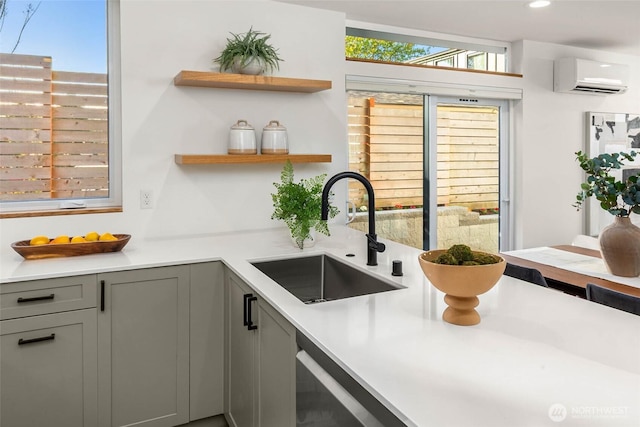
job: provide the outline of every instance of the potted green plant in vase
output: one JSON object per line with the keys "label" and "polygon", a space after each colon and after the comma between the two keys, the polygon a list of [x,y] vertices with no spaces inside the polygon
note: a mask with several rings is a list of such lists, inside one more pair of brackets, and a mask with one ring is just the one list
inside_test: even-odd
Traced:
{"label": "potted green plant in vase", "polygon": [[574,206],[579,210],[590,196],[594,196],[600,203],[600,207],[614,216],[614,222],[600,232],[599,239],[602,256],[610,272],[614,275],[626,277],[636,277],[640,275],[640,229],[631,222],[630,213],[640,214],[640,174],[629,175],[626,179],[618,180],[610,174],[612,169],[621,169],[623,160],[633,161],[637,154],[636,151],[615,153],[607,153],[591,158],[579,150],[576,154],[580,167],[587,173],[587,181],[581,184],[581,191],[577,194]]}
{"label": "potted green plant in vase", "polygon": [[220,55],[212,61],[220,64],[220,71],[230,70],[235,73],[256,75],[279,68],[279,61],[283,60],[278,56],[277,49],[272,46],[269,42],[271,35],[258,31],[253,31],[252,26],[248,32],[240,34],[231,33],[232,37],[227,39],[227,45]]}
{"label": "potted green plant in vase", "polygon": [[[276,193],[271,194],[273,202],[274,210],[271,219],[283,220],[289,229],[292,238],[297,246],[301,249],[313,242],[313,230],[328,236],[330,234],[327,222],[321,219],[322,191],[326,173],[309,179],[301,179],[298,183],[294,182],[294,173],[292,163],[288,160],[281,173],[281,183],[275,183]],[[337,208],[329,205],[329,218],[335,217],[339,212]]]}

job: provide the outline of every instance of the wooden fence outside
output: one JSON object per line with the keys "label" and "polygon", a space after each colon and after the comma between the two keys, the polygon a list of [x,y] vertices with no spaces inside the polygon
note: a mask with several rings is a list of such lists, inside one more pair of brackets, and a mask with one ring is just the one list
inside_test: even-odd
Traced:
{"label": "wooden fence outside", "polygon": [[[398,207],[423,206],[423,107],[419,105],[382,104],[366,98],[349,97],[348,116],[349,135],[350,169],[361,173],[371,181],[376,193],[376,208]],[[498,131],[498,111],[490,107],[440,106],[438,111],[437,140],[438,159],[437,166],[437,189],[438,205],[444,206],[453,205],[465,206],[471,209],[498,207]],[[366,193],[359,183],[352,182],[349,187],[350,199],[359,205],[366,204]]]}
{"label": "wooden fence outside", "polygon": [[107,74],[53,71],[51,57],[9,54],[0,54],[0,200],[39,200],[56,198],[101,197],[108,196],[108,91]]}
{"label": "wooden fence outside", "polygon": [[437,168],[439,204],[446,205],[466,206],[470,209],[497,208],[499,204],[499,130],[498,109],[493,107],[471,107],[455,105],[457,106],[438,106],[437,140],[438,162]]}

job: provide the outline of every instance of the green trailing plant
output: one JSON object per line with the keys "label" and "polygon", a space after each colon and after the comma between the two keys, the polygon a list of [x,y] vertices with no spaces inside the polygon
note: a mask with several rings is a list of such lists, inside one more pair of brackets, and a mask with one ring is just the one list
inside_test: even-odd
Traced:
{"label": "green trailing plant", "polygon": [[612,169],[620,169],[623,165],[622,160],[633,161],[637,154],[636,151],[616,153],[607,153],[591,158],[581,151],[575,153],[580,166],[587,173],[587,181],[581,184],[581,190],[576,197],[576,202],[573,206],[580,210],[587,198],[594,196],[600,203],[601,208],[615,216],[628,217],[632,212],[640,215],[640,186],[638,173],[630,176],[624,181],[615,179],[610,173]]}
{"label": "green trailing plant", "polygon": [[232,68],[237,58],[240,62],[239,66],[243,67],[250,63],[255,57],[263,62],[265,68],[270,70],[279,69],[279,61],[283,60],[278,56],[277,49],[268,43],[271,35],[258,31],[253,31],[252,26],[248,32],[239,34],[229,33],[233,36],[227,39],[227,45],[220,55],[213,61],[219,63],[221,72]]}
{"label": "green trailing plant", "polygon": [[[284,221],[290,231],[292,237],[301,250],[304,246],[304,240],[311,237],[311,229],[315,227],[316,231],[325,235],[330,235],[327,221],[321,220],[321,208],[323,185],[327,174],[322,174],[309,179],[301,179],[298,183],[294,182],[294,173],[292,163],[288,160],[281,173],[281,183],[274,183],[276,193],[271,194],[274,208],[271,218]],[[329,218],[335,217],[339,212],[337,208],[329,205]]]}

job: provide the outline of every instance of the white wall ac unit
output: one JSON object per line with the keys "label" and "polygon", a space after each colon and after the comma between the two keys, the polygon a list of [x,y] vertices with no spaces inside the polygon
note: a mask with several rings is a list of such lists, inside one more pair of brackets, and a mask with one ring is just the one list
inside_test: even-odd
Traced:
{"label": "white wall ac unit", "polygon": [[554,61],[554,92],[563,92],[593,94],[617,94],[624,93],[627,89],[628,83],[629,69],[627,65],[609,63],[573,58],[562,58]]}

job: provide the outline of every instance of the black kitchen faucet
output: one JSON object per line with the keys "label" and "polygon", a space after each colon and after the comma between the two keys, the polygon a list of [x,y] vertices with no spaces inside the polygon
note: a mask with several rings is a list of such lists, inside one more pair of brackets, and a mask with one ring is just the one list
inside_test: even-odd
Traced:
{"label": "black kitchen faucet", "polygon": [[368,180],[363,176],[355,172],[345,171],[335,175],[328,180],[323,189],[321,211],[321,220],[328,220],[329,201],[328,200],[331,187],[339,180],[345,178],[352,178],[361,182],[367,191],[368,197],[369,231],[366,235],[367,241],[367,265],[373,266],[377,266],[377,253],[382,252],[386,249],[385,245],[377,240],[377,236],[375,232],[375,201],[373,188]]}

